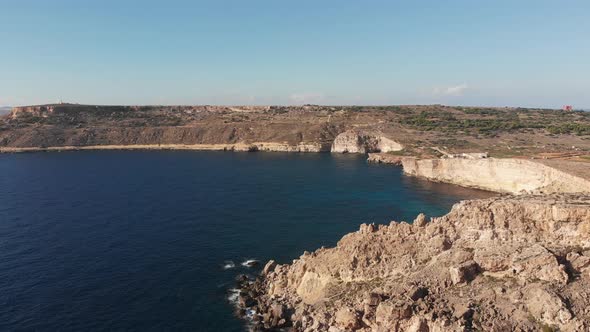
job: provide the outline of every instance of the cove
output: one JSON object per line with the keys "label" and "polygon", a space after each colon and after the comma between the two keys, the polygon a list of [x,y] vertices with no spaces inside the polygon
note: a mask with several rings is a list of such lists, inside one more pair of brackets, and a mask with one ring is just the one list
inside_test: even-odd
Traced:
{"label": "cove", "polygon": [[434,217],[445,214],[456,201],[492,196],[490,193],[403,176],[401,168],[385,165],[366,164],[365,156],[354,155],[169,151],[81,151],[75,152],[0,155],[0,330],[60,330],[64,331],[123,330],[155,330],[242,331],[245,325],[233,315],[233,307],[226,298],[239,273],[255,274],[257,270],[239,264],[249,259],[265,261],[271,258],[283,263],[291,262],[305,251],[333,245],[345,234],[357,230],[361,223],[388,223],[392,220],[412,220],[420,211]]}

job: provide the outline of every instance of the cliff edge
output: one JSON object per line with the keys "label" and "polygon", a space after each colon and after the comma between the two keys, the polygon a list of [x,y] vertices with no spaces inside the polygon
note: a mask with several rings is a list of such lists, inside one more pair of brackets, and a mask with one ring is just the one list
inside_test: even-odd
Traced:
{"label": "cliff edge", "polygon": [[579,162],[562,161],[550,163],[544,163],[539,161],[513,158],[450,159],[446,158],[440,159],[420,159],[412,157],[403,157],[384,154],[369,154],[369,162],[387,163],[402,166],[405,174],[424,178],[432,181],[449,183],[457,185],[503,193],[517,194],[530,193],[590,193],[590,181],[587,176],[590,164]]}
{"label": "cliff edge", "polygon": [[450,213],[442,217],[429,219],[420,214],[412,224],[393,222],[389,225],[361,225],[360,230],[342,237],[335,248],[323,248],[311,253],[306,252],[291,264],[279,265],[272,261],[266,265],[260,278],[253,283],[244,282],[240,298],[242,309],[251,310],[253,327],[263,329],[291,326],[297,331],[466,331],[474,330],[493,331],[537,331],[541,330],[584,331],[590,329],[590,200],[587,196],[567,195],[536,196],[521,195],[462,202],[455,205]]}
{"label": "cliff edge", "polygon": [[385,137],[383,133],[378,131],[354,130],[349,130],[338,135],[334,140],[331,148],[331,152],[342,153],[358,153],[381,152],[387,152],[400,151],[403,149],[403,145],[389,138]]}

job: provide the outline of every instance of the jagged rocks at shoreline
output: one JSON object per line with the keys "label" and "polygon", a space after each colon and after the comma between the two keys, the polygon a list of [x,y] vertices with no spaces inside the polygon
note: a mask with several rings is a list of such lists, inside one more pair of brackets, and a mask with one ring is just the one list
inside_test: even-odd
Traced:
{"label": "jagged rocks at shoreline", "polygon": [[448,215],[430,220],[421,214],[412,224],[392,222],[389,226],[362,225],[359,231],[344,236],[335,247],[304,254],[290,265],[267,264],[259,280],[244,285],[245,302],[255,313],[254,329],[260,330],[287,327],[297,331],[468,331],[472,330],[495,331],[536,331],[540,330],[585,331],[590,328],[590,197],[577,195],[521,195],[462,202],[455,205]]}

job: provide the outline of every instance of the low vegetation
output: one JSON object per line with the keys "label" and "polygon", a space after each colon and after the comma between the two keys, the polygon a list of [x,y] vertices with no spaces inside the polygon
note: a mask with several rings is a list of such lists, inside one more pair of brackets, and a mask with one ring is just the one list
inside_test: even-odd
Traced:
{"label": "low vegetation", "polygon": [[444,109],[425,111],[408,115],[402,119],[401,123],[416,129],[426,131],[441,131],[448,134],[460,132],[471,135],[493,136],[503,132],[512,132],[532,130],[543,130],[551,134],[563,134],[590,135],[590,118],[586,112],[567,112],[540,110],[531,110],[519,109],[511,110],[489,109],[471,109],[459,108],[452,111]]}

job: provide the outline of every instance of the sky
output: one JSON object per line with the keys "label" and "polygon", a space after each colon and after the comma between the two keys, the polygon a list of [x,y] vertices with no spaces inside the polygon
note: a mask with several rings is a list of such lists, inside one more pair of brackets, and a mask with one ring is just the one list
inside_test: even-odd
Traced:
{"label": "sky", "polygon": [[493,0],[488,1],[460,0],[375,1],[369,0],[226,1],[80,0],[0,0],[0,106],[52,103],[60,101],[89,104],[161,105],[180,104],[318,104],[341,105],[430,104],[493,106],[558,107],[569,103],[577,108],[590,108],[590,0]]}

